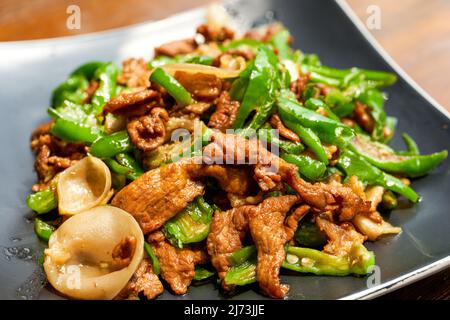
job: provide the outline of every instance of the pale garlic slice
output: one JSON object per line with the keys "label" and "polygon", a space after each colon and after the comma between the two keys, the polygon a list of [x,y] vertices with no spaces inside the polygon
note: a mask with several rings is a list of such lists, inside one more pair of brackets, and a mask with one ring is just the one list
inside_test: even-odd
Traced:
{"label": "pale garlic slice", "polygon": [[44,270],[51,285],[57,290],[68,297],[78,299],[112,299],[124,288],[138,267],[143,257],[144,238],[141,230],[137,222],[130,214],[123,210],[112,206],[99,206],[83,212],[69,218],[52,234],[49,240],[49,248],[45,250]]}
{"label": "pale garlic slice", "polygon": [[111,174],[109,169],[103,161],[95,157],[89,156],[84,158],[72,166],[63,171],[59,177],[57,187],[58,203],[59,213],[63,215],[73,215],[97,206],[106,204],[112,196],[113,192],[111,188]]}

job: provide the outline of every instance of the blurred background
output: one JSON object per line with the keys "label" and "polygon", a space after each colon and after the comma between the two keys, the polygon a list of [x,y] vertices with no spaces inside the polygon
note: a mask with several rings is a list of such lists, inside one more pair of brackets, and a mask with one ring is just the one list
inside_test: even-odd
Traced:
{"label": "blurred background", "polygon": [[[450,111],[450,0],[345,0],[381,45],[412,78],[445,108]],[[112,29],[163,18],[182,11],[217,1],[209,0],[60,0],[0,0],[0,41],[30,40],[75,35]],[[382,297],[382,299],[450,299],[450,268],[435,275]],[[80,8],[80,28],[70,29],[67,25],[69,16],[75,13],[68,8],[74,5]],[[379,19],[374,21],[374,17]]]}
{"label": "blurred background", "polygon": [[[371,17],[379,8],[380,24],[370,30],[379,42],[410,76],[444,107],[450,110],[450,76],[450,58],[450,0],[346,0],[361,20],[369,26]],[[58,37],[106,30],[163,18],[181,11],[213,2],[213,0],[172,0],[168,1],[154,0],[57,0],[0,0],[0,41],[11,41]],[[70,29],[65,26],[70,13],[65,12],[70,5],[76,5],[81,9],[80,22],[80,29]]]}

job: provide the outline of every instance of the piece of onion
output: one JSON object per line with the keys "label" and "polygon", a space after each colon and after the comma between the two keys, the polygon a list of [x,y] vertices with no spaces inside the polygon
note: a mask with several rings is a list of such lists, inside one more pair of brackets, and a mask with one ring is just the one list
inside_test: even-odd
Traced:
{"label": "piece of onion", "polygon": [[73,215],[91,208],[101,205],[106,204],[112,195],[111,182],[111,175],[109,169],[102,160],[91,156],[84,158],[72,166],[63,171],[59,177],[57,187],[59,213],[63,215]]}
{"label": "piece of onion", "polygon": [[402,230],[401,228],[392,226],[391,224],[383,220],[379,223],[375,222],[368,217],[361,214],[359,214],[354,217],[352,221],[354,225],[362,234],[367,236],[370,241],[374,241],[383,235],[392,234],[399,234]]}
{"label": "piece of onion", "polygon": [[183,63],[177,63],[173,64],[168,64],[161,67],[167,72],[172,75],[174,75],[176,71],[181,71],[191,73],[196,73],[211,74],[223,79],[230,78],[235,78],[239,76],[240,72],[239,70],[234,70],[222,69],[210,66],[197,64]]}
{"label": "piece of onion", "polygon": [[[124,288],[138,267],[143,257],[144,238],[141,230],[135,219],[128,213],[121,209],[110,206],[100,206],[78,214],[69,218],[52,234],[49,240],[49,248],[45,250],[45,258],[44,267],[48,280],[55,289],[68,297],[78,299],[112,299]],[[113,258],[112,253],[115,247],[128,237],[134,237],[135,245],[127,265],[119,264]]]}

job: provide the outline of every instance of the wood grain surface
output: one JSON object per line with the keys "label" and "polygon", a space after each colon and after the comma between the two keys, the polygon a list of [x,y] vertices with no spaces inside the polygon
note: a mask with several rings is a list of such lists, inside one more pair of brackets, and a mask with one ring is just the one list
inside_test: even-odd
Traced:
{"label": "wood grain surface", "polygon": [[[346,0],[363,22],[366,22],[370,15],[367,8],[372,5],[378,6],[381,14],[381,29],[371,31],[375,37],[386,50],[411,77],[450,112],[450,0]],[[160,19],[180,11],[214,2],[211,0],[89,0],[33,0],[29,1],[7,0],[0,0],[0,41],[26,40],[74,35],[116,28],[151,20]],[[450,268],[435,275],[383,296],[378,299],[450,299]],[[81,30],[71,30],[66,27],[67,7],[74,4],[81,8]]]}

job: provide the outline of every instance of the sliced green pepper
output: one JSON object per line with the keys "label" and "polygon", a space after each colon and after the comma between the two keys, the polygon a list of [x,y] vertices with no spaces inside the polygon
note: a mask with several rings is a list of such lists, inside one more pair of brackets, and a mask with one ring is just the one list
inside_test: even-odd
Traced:
{"label": "sliced green pepper", "polygon": [[409,177],[414,177],[423,176],[440,164],[448,156],[448,151],[445,150],[428,155],[398,155],[390,148],[386,145],[371,141],[369,138],[362,135],[357,135],[352,141],[352,149],[363,157],[367,161],[373,165],[387,172],[403,174]]}
{"label": "sliced green pepper", "polygon": [[192,103],[192,99],[190,93],[173,77],[161,68],[156,68],[152,73],[149,80],[155,83],[166,89],[169,94],[174,98],[179,105],[188,105]]}
{"label": "sliced green pepper", "polygon": [[99,87],[92,96],[91,103],[94,109],[94,113],[97,115],[101,113],[105,104],[115,95],[116,91],[116,85],[118,73],[118,67],[112,63],[105,63],[99,68],[95,72],[94,78],[99,81]]}
{"label": "sliced green pepper", "polygon": [[[270,116],[274,106],[274,95],[279,85],[279,75],[277,65],[278,60],[275,54],[267,46],[261,46],[258,50],[254,63],[254,67],[251,72],[247,87],[240,107],[236,116],[236,119],[233,125],[233,129],[238,129],[243,128],[256,130],[265,123]],[[248,118],[253,111],[255,113],[252,119],[248,121]]]}
{"label": "sliced green pepper", "polygon": [[375,123],[373,132],[372,133],[372,137],[376,140],[383,141],[384,137],[384,133],[383,130],[386,124],[387,117],[384,108],[385,97],[383,93],[378,90],[374,89],[370,89],[362,92],[355,98],[360,101],[369,107],[371,115]]}
{"label": "sliced green pepper", "polygon": [[210,226],[214,209],[213,207],[206,203],[202,196],[199,196],[184,209],[173,218],[168,221],[164,224],[163,231],[169,241],[175,246],[182,248],[184,244],[199,242],[205,239],[208,235],[210,230]]}
{"label": "sliced green pepper", "polygon": [[352,274],[361,275],[365,275],[369,272],[371,267],[375,264],[375,257],[373,252],[369,251],[362,245],[358,244],[359,245],[354,245],[351,251],[348,255],[340,256],[334,256],[318,250],[307,248],[288,246],[286,251],[287,253],[286,258],[282,265],[283,268],[303,273],[311,273],[316,275],[345,276]]}
{"label": "sliced green pepper", "polygon": [[300,174],[310,180],[313,181],[319,180],[324,174],[326,170],[327,166],[322,162],[311,158],[311,157],[304,155],[299,155],[283,153],[281,155],[282,159],[288,162],[296,165]]}
{"label": "sliced green pepper", "polygon": [[116,155],[116,160],[123,166],[127,168],[131,171],[128,175],[127,177],[132,180],[134,180],[143,174],[144,172],[143,170],[137,161],[130,154],[126,153],[120,153]]}
{"label": "sliced green pepper", "polygon": [[380,185],[387,189],[402,195],[413,202],[417,202],[420,198],[413,189],[406,185],[397,178],[386,173],[374,166],[357,154],[349,150],[346,150],[342,152],[337,164],[338,167],[346,173],[347,177],[353,176],[357,176],[360,180],[369,184]]}
{"label": "sliced green pepper", "polygon": [[160,273],[160,265],[159,260],[154,252],[152,247],[151,246],[151,245],[146,242],[144,242],[144,248],[151,261],[154,274],[159,275]]}
{"label": "sliced green pepper", "polygon": [[297,229],[294,235],[294,237],[298,244],[303,247],[320,248],[324,246],[327,242],[327,239],[324,233],[320,231],[319,227],[315,223],[307,222],[303,222],[299,224]]}
{"label": "sliced green pepper", "polygon": [[123,130],[110,135],[104,136],[94,142],[91,147],[90,152],[93,155],[100,158],[109,158],[113,157],[119,153],[127,152],[132,150],[133,146],[126,130]]}
{"label": "sliced green pepper", "polygon": [[28,207],[39,214],[47,213],[56,208],[58,203],[57,199],[53,191],[49,189],[41,191],[29,195],[26,202]]}
{"label": "sliced green pepper", "polygon": [[198,281],[202,281],[210,278],[216,274],[214,271],[211,271],[207,269],[199,267],[196,267],[195,270],[195,274],[193,280]]}
{"label": "sliced green pepper", "polygon": [[67,119],[62,118],[58,118],[53,125],[51,131],[52,134],[66,141],[75,142],[92,143],[101,137],[101,133],[97,127],[93,127],[82,123]]}
{"label": "sliced green pepper", "polygon": [[289,59],[292,53],[291,51],[292,51],[289,45],[290,34],[288,30],[284,28],[278,32],[272,37],[270,41],[273,46],[276,50],[279,56],[284,59]]}
{"label": "sliced green pepper", "polygon": [[406,133],[403,133],[402,136],[405,143],[407,147],[407,150],[408,151],[404,152],[398,154],[407,155],[420,155],[420,151],[418,146],[414,140]]}
{"label": "sliced green pepper", "polygon": [[[339,122],[321,115],[302,106],[295,100],[290,98],[290,93],[282,91],[277,101],[279,114],[286,126],[298,134],[300,134],[295,130],[299,123],[303,127],[313,130],[319,137],[324,142],[336,145],[340,147],[345,147],[350,139],[353,138],[354,134],[353,130],[349,127]],[[324,161],[320,157],[319,160]],[[304,141],[306,145],[308,143]]]}
{"label": "sliced green pepper", "polygon": [[318,108],[322,108],[326,111],[327,115],[327,117],[331,118],[333,120],[340,122],[340,118],[335,114],[334,113],[328,105],[321,100],[319,99],[313,98],[309,98],[311,99],[306,100],[304,104],[305,107],[314,111],[318,109]]}
{"label": "sliced green pepper", "polygon": [[38,218],[35,218],[34,225],[34,229],[37,236],[41,239],[47,242],[48,242],[49,239],[52,233],[54,232],[55,228],[49,224],[43,221]]}
{"label": "sliced green pepper", "polygon": [[269,127],[265,127],[257,131],[258,139],[266,141],[268,145],[272,144],[278,146],[279,149],[287,153],[294,154],[298,154],[304,150],[304,147],[302,143],[289,141],[280,139],[275,133],[273,129]]}
{"label": "sliced green pepper", "polygon": [[102,62],[93,61],[84,64],[80,66],[72,72],[67,80],[59,85],[53,92],[51,102],[52,107],[56,108],[63,104],[66,100],[77,104],[81,104],[87,97],[86,89],[89,85],[89,81],[93,78],[96,70],[104,64]]}

